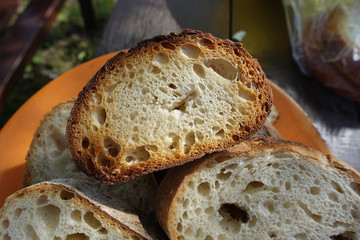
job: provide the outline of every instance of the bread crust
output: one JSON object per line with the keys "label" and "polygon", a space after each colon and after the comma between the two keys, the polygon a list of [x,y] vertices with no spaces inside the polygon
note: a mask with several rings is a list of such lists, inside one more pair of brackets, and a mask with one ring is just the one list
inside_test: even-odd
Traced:
{"label": "bread crust", "polygon": [[[256,133],[262,126],[271,110],[272,100],[272,93],[271,88],[257,60],[252,58],[248,52],[244,49],[240,43],[234,43],[229,40],[222,40],[215,37],[210,34],[205,34],[199,31],[189,30],[184,30],[182,33],[157,36],[151,39],[142,41],[135,47],[127,51],[121,51],[101,68],[89,82],[80,93],[76,101],[67,126],[67,142],[71,156],[82,170],[87,174],[93,176],[103,182],[111,184],[127,181],[141,175],[178,165],[191,161],[202,156],[207,153],[222,150],[238,143]],[[93,135],[91,141],[95,142],[90,152],[82,149],[82,138],[84,134],[81,129],[82,117],[85,112],[92,111],[89,103],[97,92],[102,91],[102,87],[106,84],[107,78],[115,69],[126,69],[127,64],[131,63],[142,56],[142,55],[160,48],[167,53],[172,52],[168,48],[173,48],[185,44],[192,44],[197,45],[200,40],[205,47],[206,51],[215,52],[220,50],[230,58],[237,62],[239,70],[245,75],[241,78],[236,79],[239,85],[241,81],[249,86],[253,83],[258,90],[257,98],[254,102],[256,110],[251,120],[233,131],[233,137],[228,137],[221,141],[202,141],[188,153],[184,154],[179,151],[173,151],[169,154],[160,149],[157,153],[151,152],[149,159],[143,162],[137,164],[129,165],[124,164],[125,152],[130,151],[125,142],[119,142],[121,150],[118,156],[112,157],[103,152],[106,156],[105,163],[101,164],[96,160],[96,156],[102,152],[101,139],[97,139]]]}
{"label": "bread crust", "polygon": [[183,192],[185,178],[200,169],[205,168],[207,161],[213,159],[217,156],[254,156],[258,153],[262,152],[271,153],[290,152],[298,154],[302,156],[308,161],[322,165],[328,166],[335,169],[339,174],[348,176],[353,181],[360,185],[360,173],[348,164],[332,155],[324,154],[303,144],[269,137],[263,137],[242,142],[241,144],[232,147],[222,152],[213,153],[195,161],[170,169],[160,184],[157,192],[156,201],[156,210],[160,225],[169,236],[172,236],[172,232],[173,230],[170,222],[174,215],[175,209],[171,207],[174,201],[175,196]]}
{"label": "bread crust", "polygon": [[[5,212],[7,208],[11,208],[12,204],[21,199],[33,196],[36,198],[43,195],[51,197],[59,194],[61,199],[66,201],[70,204],[76,205],[76,209],[93,213],[102,224],[105,227],[114,234],[119,236],[124,235],[130,238],[143,239],[165,239],[161,229],[149,228],[150,223],[146,223],[147,220],[142,217],[126,203],[118,199],[112,199],[98,191],[94,191],[94,187],[92,184],[85,181],[80,181],[72,179],[58,179],[50,182],[43,182],[20,190],[7,198],[1,211]],[[145,230],[144,226],[148,227]]]}

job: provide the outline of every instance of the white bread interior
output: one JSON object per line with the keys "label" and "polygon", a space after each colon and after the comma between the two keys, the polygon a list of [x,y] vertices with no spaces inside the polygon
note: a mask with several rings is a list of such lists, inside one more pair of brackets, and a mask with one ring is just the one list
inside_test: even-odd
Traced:
{"label": "white bread interior", "polygon": [[29,186],[16,192],[6,199],[4,206],[0,210],[0,239],[6,240],[27,239],[32,240],[47,239],[62,240],[79,239],[83,240],[96,239],[130,239],[134,240],[143,239],[163,239],[163,233],[150,222],[145,222],[145,218],[137,214],[131,206],[119,199],[114,198],[107,193],[98,189],[94,185],[84,181],[67,179],[63,180],[58,179],[54,182],[45,182]]}
{"label": "white bread interior", "polygon": [[297,144],[272,140],[268,143],[258,140],[251,143],[244,143],[227,151],[211,155],[186,165],[169,170],[166,176],[160,185],[157,198],[157,213],[161,224],[171,239],[303,239],[360,239],[360,180],[359,173],[346,164],[335,158]]}

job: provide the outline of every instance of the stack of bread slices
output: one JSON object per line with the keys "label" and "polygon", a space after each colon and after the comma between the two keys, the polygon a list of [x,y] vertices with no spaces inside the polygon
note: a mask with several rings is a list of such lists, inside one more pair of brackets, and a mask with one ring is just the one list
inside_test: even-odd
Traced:
{"label": "stack of bread slices", "polygon": [[155,37],[141,42],[130,50],[121,52],[107,62],[86,85],[77,98],[58,105],[45,115],[35,134],[27,156],[24,183],[25,187],[8,198],[0,211],[0,239],[207,239],[360,239],[360,174],[340,160],[297,143],[281,140],[266,120],[272,108],[272,94],[270,85],[258,62],[238,43],[220,39],[199,31],[185,30],[181,33]]}

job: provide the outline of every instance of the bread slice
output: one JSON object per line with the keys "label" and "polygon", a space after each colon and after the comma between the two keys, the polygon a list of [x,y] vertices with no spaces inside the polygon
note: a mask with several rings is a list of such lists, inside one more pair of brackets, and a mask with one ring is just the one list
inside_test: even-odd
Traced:
{"label": "bread slice", "polygon": [[343,73],[339,68],[335,67],[334,63],[330,62],[328,56],[324,53],[329,51],[325,51],[322,36],[322,29],[319,33],[319,29],[324,27],[327,18],[321,16],[313,19],[303,28],[303,38],[299,52],[300,59],[306,70],[306,71],[320,82],[333,91],[344,97],[356,100],[360,100],[360,85]]}
{"label": "bread slice", "polygon": [[354,1],[347,4],[341,4],[335,8],[330,12],[324,25],[324,30],[321,34],[323,49],[328,62],[332,63],[337,69],[359,86],[360,86],[360,16],[359,12],[360,6],[360,2]]}
{"label": "bread slice", "polygon": [[122,51],[104,65],[79,94],[71,114],[67,129],[67,140],[71,156],[84,172],[104,182],[112,183],[123,182],[141,175],[187,162],[211,152],[220,150],[240,142],[258,131],[261,127],[270,111],[272,103],[271,89],[260,66],[239,43],[234,43],[229,40],[222,40],[199,31],[186,30],[181,33],[155,37],[141,42],[134,48],[126,52]]}
{"label": "bread slice", "polygon": [[111,186],[101,183],[97,180],[86,175],[77,168],[75,163],[70,157],[66,144],[65,135],[67,122],[69,118],[71,110],[76,100],[71,99],[66,102],[57,104],[42,119],[39,126],[34,134],[26,159],[24,181],[24,185],[27,186],[45,181],[61,178],[71,178],[90,181],[98,187],[123,200],[128,202],[133,207],[147,213],[154,213],[154,199],[157,187],[155,180],[152,175],[147,175],[122,184],[116,184]]}
{"label": "bread slice", "polygon": [[0,210],[0,239],[54,239],[58,240],[81,239],[164,239],[164,234],[159,227],[151,222],[146,222],[146,218],[137,214],[128,204],[95,188],[93,184],[67,179],[54,182],[45,182],[33,185],[24,189],[18,191],[6,199],[4,206]]}
{"label": "bread slice", "polygon": [[171,239],[315,239],[360,239],[360,176],[358,172],[343,162],[332,156],[326,155],[300,144],[277,140],[267,139],[260,139],[246,142],[222,152],[212,154],[182,166],[170,169],[158,188],[157,203],[157,212],[160,223]]}

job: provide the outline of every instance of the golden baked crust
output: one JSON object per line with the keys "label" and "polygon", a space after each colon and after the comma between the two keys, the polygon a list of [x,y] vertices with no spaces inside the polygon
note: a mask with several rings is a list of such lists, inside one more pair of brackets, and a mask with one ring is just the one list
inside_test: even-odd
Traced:
{"label": "golden baked crust", "polygon": [[272,103],[272,94],[270,86],[257,60],[253,59],[240,43],[234,43],[229,40],[222,40],[199,31],[186,30],[181,33],[155,37],[141,42],[135,47],[126,52],[122,51],[106,63],[89,82],[77,98],[67,126],[67,141],[71,156],[82,170],[89,175],[93,175],[102,182],[113,183],[123,182],[144,174],[182,164],[211,152],[218,151],[238,143],[256,133],[262,126],[270,110]]}

